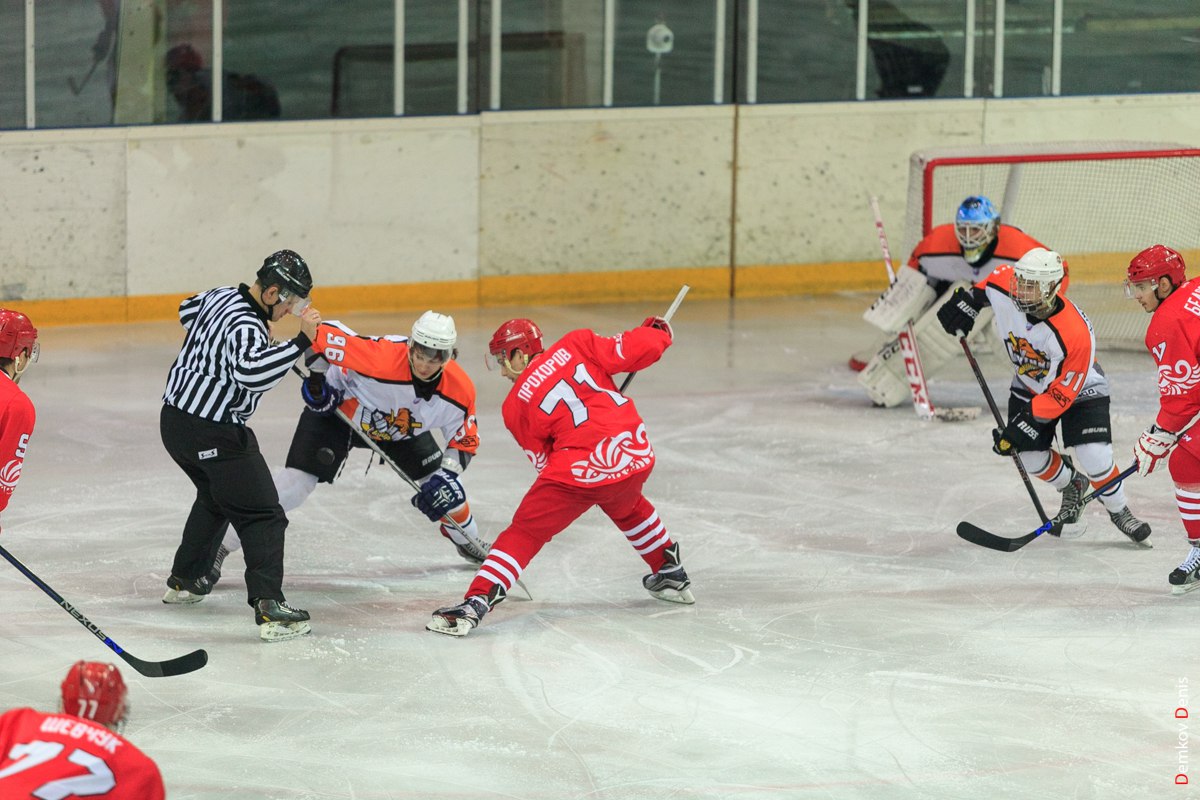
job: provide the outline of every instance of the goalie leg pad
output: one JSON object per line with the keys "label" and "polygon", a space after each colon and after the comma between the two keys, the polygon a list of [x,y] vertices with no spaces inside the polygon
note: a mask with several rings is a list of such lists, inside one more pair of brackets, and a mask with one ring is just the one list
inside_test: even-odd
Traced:
{"label": "goalie leg pad", "polygon": [[921,315],[937,298],[935,291],[928,283],[924,275],[914,268],[904,267],[899,270],[896,280],[872,305],[863,315],[864,320],[890,334],[896,333],[910,321]]}
{"label": "goalie leg pad", "polygon": [[897,407],[911,398],[911,392],[906,376],[898,339],[893,339],[878,352],[859,373],[857,380],[866,391],[873,403],[885,407]]}

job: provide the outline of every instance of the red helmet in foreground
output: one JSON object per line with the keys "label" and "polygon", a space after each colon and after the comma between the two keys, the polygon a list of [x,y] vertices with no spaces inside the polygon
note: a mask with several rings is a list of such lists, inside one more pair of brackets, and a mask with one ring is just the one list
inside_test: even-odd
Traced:
{"label": "red helmet in foreground", "polygon": [[29,350],[32,358],[38,334],[36,329],[26,315],[17,311],[5,309],[0,309],[0,358],[15,359],[25,350]]}
{"label": "red helmet in foreground", "polygon": [[1159,244],[1155,244],[1138,253],[1130,262],[1127,272],[1127,278],[1130,284],[1159,279],[1164,276],[1169,278],[1173,286],[1178,287],[1186,281],[1184,260],[1180,253],[1169,247]]}
{"label": "red helmet in foreground", "polygon": [[520,351],[530,358],[544,351],[542,333],[539,327],[529,319],[518,318],[509,320],[501,325],[494,333],[489,343],[489,353],[498,360],[509,360],[514,351]]}
{"label": "red helmet in foreground", "polygon": [[124,721],[127,709],[127,688],[116,666],[98,662],[86,662],[81,660],[75,663],[68,672],[61,686],[63,709],[65,713],[91,720],[114,729]]}

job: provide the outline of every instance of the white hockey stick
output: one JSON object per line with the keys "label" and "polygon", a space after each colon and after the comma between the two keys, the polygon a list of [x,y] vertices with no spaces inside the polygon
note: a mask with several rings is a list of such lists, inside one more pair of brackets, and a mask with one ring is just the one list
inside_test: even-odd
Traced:
{"label": "white hockey stick", "polygon": [[[918,417],[923,420],[961,421],[975,419],[982,409],[975,407],[935,409],[929,397],[929,392],[912,323],[910,320],[898,333],[898,338],[905,368],[906,377],[910,387],[914,409]],[[882,253],[890,284],[896,282],[896,275],[880,210],[877,197],[872,194],[870,201]]]}
{"label": "white hockey stick", "polygon": [[[683,284],[679,292],[663,317],[663,319],[669,323],[678,308],[691,287],[687,284]],[[630,372],[619,387],[618,391],[622,394],[624,394],[637,372]]]}

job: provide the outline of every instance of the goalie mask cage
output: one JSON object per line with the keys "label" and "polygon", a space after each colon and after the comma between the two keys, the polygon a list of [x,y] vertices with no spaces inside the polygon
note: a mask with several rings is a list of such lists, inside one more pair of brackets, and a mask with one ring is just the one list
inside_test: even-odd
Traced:
{"label": "goalie mask cage", "polygon": [[1182,252],[1191,277],[1200,266],[1200,149],[1164,143],[1098,141],[1003,145],[926,149],[911,155],[905,235],[906,253],[936,225],[953,222],[957,208],[968,195],[986,195],[1000,211],[1002,223],[1017,227],[1064,256],[1070,269],[1068,294],[1091,319],[1099,342],[1110,347],[1141,349],[1150,315],[1125,295],[1123,285],[1129,260],[1140,250],[1159,242]]}

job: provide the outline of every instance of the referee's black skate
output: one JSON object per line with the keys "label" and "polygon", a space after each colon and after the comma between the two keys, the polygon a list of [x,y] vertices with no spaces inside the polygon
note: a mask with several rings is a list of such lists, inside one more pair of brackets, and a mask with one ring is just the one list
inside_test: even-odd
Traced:
{"label": "referee's black skate", "polygon": [[690,589],[690,580],[680,562],[678,542],[664,550],[665,560],[659,571],[643,577],[643,586],[655,598],[670,602],[685,604],[693,604],[695,599]]}
{"label": "referee's black skate", "polygon": [[1183,594],[1200,587],[1200,544],[1193,540],[1190,552],[1183,562],[1169,574],[1168,580],[1172,587],[1172,594]]}
{"label": "referee's black skate", "polygon": [[1116,512],[1109,512],[1110,519],[1116,527],[1138,546],[1147,548],[1154,547],[1148,538],[1152,532],[1149,524],[1134,517],[1127,506]]}
{"label": "referee's black skate", "polygon": [[163,604],[192,604],[200,602],[204,596],[210,593],[212,588],[206,576],[194,579],[185,579],[172,574],[167,581],[167,590],[162,599]]}
{"label": "referee's black skate", "polygon": [[256,599],[253,604],[255,609],[255,620],[260,629],[260,638],[268,642],[277,642],[305,635],[312,631],[309,622],[310,616],[307,611],[291,607],[287,603],[271,599]]}

